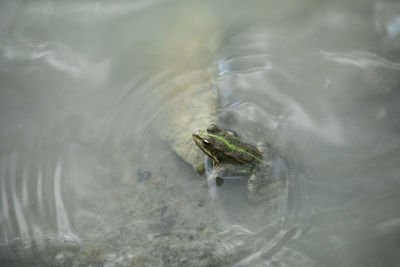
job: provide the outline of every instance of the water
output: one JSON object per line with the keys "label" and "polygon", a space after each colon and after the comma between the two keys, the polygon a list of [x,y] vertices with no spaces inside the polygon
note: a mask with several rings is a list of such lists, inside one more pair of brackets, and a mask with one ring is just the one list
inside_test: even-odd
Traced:
{"label": "water", "polygon": [[[0,8],[0,193],[0,264],[10,266],[29,265],[184,266],[398,266],[400,220],[398,191],[400,187],[399,166],[399,77],[400,5],[394,1],[372,1],[314,1],[226,1],[178,2],[146,1],[80,2],[16,1],[2,2]],[[213,120],[251,143],[267,140],[288,157],[296,166],[288,187],[267,202],[255,205],[246,199],[246,179],[228,180],[220,187],[208,188],[206,180],[192,170],[198,156],[191,140],[191,131],[206,127]]]}

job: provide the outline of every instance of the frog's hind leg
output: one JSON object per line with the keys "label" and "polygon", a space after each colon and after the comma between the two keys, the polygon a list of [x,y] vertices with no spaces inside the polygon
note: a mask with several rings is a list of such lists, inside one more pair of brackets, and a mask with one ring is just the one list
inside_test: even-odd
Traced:
{"label": "frog's hind leg", "polygon": [[262,153],[265,161],[257,172],[252,174],[248,182],[248,187],[247,194],[250,201],[255,202],[259,202],[264,200],[273,198],[277,196],[285,186],[287,182],[288,171],[288,167],[286,163],[285,159],[278,151],[267,144],[260,143],[256,146]]}
{"label": "frog's hind leg", "polygon": [[260,190],[268,186],[268,182],[264,178],[259,176],[256,174],[252,174],[249,179],[248,181],[247,192],[248,199],[253,202],[258,202],[263,200],[269,196],[264,195]]}
{"label": "frog's hind leg", "polygon": [[262,177],[256,175],[258,174],[253,174],[250,178],[248,182],[247,195],[248,199],[252,202],[259,202],[277,197],[285,185],[284,181],[280,180],[276,181],[269,181],[266,177],[260,176]]}
{"label": "frog's hind leg", "polygon": [[237,133],[235,131],[229,130],[225,130],[228,134],[232,136],[237,137]]}
{"label": "frog's hind leg", "polygon": [[275,150],[269,145],[261,142],[257,144],[257,146],[258,150],[262,153],[264,161],[265,161],[269,162],[271,159]]}

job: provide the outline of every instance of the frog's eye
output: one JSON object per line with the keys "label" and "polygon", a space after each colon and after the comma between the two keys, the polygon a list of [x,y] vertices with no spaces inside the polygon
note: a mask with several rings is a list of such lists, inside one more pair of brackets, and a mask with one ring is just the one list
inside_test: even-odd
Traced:
{"label": "frog's eye", "polygon": [[206,139],[203,139],[202,142],[203,146],[207,148],[211,147],[211,143]]}
{"label": "frog's eye", "polygon": [[210,124],[207,129],[208,132],[214,133],[219,131],[220,129],[214,124]]}

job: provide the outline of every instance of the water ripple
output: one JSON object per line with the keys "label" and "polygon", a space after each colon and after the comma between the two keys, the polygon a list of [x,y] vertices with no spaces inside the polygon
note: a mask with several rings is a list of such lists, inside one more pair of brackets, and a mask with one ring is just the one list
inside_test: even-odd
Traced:
{"label": "water ripple", "polygon": [[269,55],[257,54],[259,55],[252,55],[230,58],[223,60],[219,60],[217,65],[218,67],[218,75],[221,77],[228,73],[233,73],[238,72],[240,73],[261,70],[265,71],[269,71],[274,68],[273,64],[271,60],[271,56]]}
{"label": "water ripple", "polygon": [[367,69],[373,67],[383,67],[394,70],[400,70],[400,63],[390,61],[382,57],[377,56],[376,54],[368,53],[369,52],[352,51],[347,53],[335,52],[321,51],[322,56],[323,56],[328,60],[335,62],[339,64],[348,65],[364,69]]}
{"label": "water ripple", "polygon": [[[40,253],[49,247],[63,247],[78,243],[80,239],[73,231],[69,220],[69,216],[64,204],[62,196],[62,172],[61,163],[57,164],[52,179],[45,179],[41,169],[36,176],[33,167],[24,155],[16,150],[2,157],[0,163],[1,171],[0,175],[1,209],[0,219],[2,226],[0,230],[0,235],[2,240],[0,244],[0,260],[4,257],[30,257],[34,254]],[[54,198],[44,191],[44,183],[47,189],[51,184],[53,187]],[[36,190],[27,191],[32,185],[36,185]],[[56,225],[53,222],[53,215],[55,211]],[[30,153],[24,153],[29,156]]]}
{"label": "water ripple", "polygon": [[54,179],[54,192],[56,212],[58,231],[64,235],[70,237],[75,240],[79,240],[79,238],[75,235],[73,233],[70,226],[69,217],[64,205],[63,202],[61,191],[61,182],[62,170],[60,164],[61,163],[58,163],[55,170]]}

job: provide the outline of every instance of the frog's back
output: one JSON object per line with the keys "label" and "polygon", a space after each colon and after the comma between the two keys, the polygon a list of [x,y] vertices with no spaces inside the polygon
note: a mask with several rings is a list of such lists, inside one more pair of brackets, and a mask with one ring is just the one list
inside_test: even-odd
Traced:
{"label": "frog's back", "polygon": [[227,156],[228,156],[237,160],[238,162],[243,163],[258,164],[263,161],[263,156],[260,150],[256,147],[250,144],[244,142],[234,136],[225,136],[226,140],[228,141],[230,145],[230,149],[229,149],[225,152]]}

